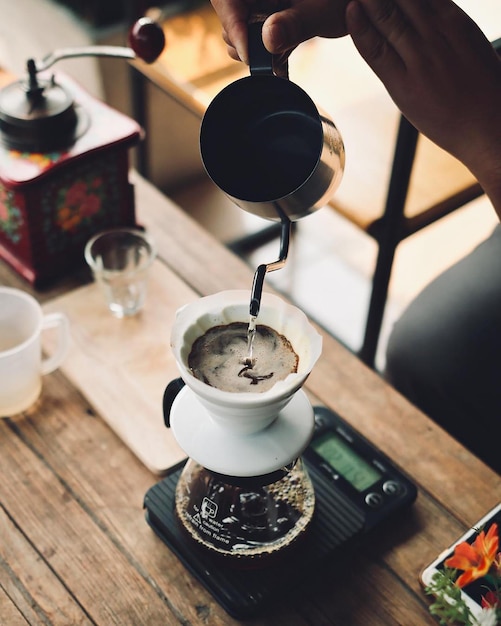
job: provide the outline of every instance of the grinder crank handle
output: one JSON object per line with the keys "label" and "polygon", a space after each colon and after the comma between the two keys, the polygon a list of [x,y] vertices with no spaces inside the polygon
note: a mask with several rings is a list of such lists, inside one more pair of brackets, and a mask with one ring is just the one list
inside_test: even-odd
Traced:
{"label": "grinder crank handle", "polygon": [[32,58],[28,62],[28,73],[32,75],[46,70],[58,61],[63,59],[87,56],[95,56],[121,58],[132,60],[138,58],[148,63],[152,63],[159,57],[165,46],[165,36],[162,28],[158,23],[146,17],[142,17],[134,23],[130,30],[128,39],[130,47],[97,45],[86,46],[57,49],[45,56],[40,62],[35,62]]}

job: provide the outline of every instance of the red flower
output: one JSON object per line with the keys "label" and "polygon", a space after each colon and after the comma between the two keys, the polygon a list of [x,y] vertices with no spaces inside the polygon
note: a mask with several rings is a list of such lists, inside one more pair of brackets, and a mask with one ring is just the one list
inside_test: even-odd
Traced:
{"label": "red flower", "polygon": [[501,608],[501,599],[496,592],[491,590],[492,591],[488,591],[486,595],[482,597],[481,604],[482,608]]}
{"label": "red flower", "polygon": [[8,206],[7,206],[0,201],[0,220],[5,221],[9,218],[9,211]]}
{"label": "red flower", "polygon": [[101,206],[101,202],[100,197],[94,194],[90,194],[86,196],[81,205],[80,212],[83,217],[89,217],[96,213],[100,210]]}
{"label": "red flower", "polygon": [[445,561],[445,566],[462,570],[464,574],[461,574],[456,583],[459,587],[464,587],[473,581],[485,576],[495,562],[499,545],[499,538],[496,523],[493,523],[486,535],[483,530],[479,533],[473,544],[463,542],[457,545],[454,552],[454,555]]}
{"label": "red flower", "polygon": [[81,181],[76,181],[66,192],[66,203],[71,206],[78,205],[82,203],[85,199],[87,192],[87,186],[85,182]]}

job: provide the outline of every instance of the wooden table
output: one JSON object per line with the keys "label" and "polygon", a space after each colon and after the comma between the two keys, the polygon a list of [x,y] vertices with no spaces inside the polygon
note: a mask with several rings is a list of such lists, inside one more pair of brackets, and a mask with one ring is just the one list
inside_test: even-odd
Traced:
{"label": "wooden table", "polygon": [[[79,390],[61,370],[45,377],[42,397],[29,412],[0,420],[0,625],[43,624],[156,625],[185,624],[230,625],[235,623],[163,544],[146,524],[142,507],[145,492],[159,480],[124,444],[103,420],[91,401],[92,392]],[[329,405],[411,474],[420,489],[417,501],[403,519],[379,529],[343,566],[333,560],[317,578],[271,608],[266,614],[247,623],[277,626],[399,624],[407,626],[434,623],[427,610],[428,602],[417,581],[422,567],[501,498],[501,479],[409,404],[335,340],[325,334],[323,354],[308,381],[307,390],[313,401]],[[138,216],[157,241],[161,264],[177,279],[172,281],[172,308],[183,304],[182,300],[233,288],[249,288],[253,272],[156,190],[135,175]],[[48,292],[35,294],[44,303],[78,286],[83,277],[76,275]],[[0,282],[30,291],[30,287],[6,266],[0,264]],[[159,350],[168,352],[168,340],[159,339]],[[155,293],[149,293],[149,306],[154,306]]]}

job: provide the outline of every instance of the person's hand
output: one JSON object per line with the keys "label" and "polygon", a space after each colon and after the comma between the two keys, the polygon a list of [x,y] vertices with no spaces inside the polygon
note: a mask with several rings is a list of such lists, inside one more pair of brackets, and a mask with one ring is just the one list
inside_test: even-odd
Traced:
{"label": "person's hand", "polygon": [[[501,190],[501,61],[488,41],[476,24],[452,0],[352,0],[347,7],[346,20],[348,30],[359,52],[382,81],[398,107],[410,122],[433,141],[465,163],[489,193],[497,178],[497,195]],[[501,210],[498,200],[497,209]]]}
{"label": "person's hand", "polygon": [[266,18],[263,27],[263,42],[268,51],[285,59],[298,44],[315,36],[330,37],[338,37],[346,34],[345,13],[347,0],[210,0],[222,24],[224,40],[228,47],[229,56],[248,64],[247,37],[247,23],[255,17]]}

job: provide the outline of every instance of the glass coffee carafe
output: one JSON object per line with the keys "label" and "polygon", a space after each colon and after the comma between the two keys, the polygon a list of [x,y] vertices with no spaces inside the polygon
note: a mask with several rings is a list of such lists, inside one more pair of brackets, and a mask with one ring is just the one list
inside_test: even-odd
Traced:
{"label": "glass coffee carafe", "polygon": [[181,475],[176,488],[176,514],[191,537],[198,543],[220,554],[230,554],[239,559],[250,557],[254,558],[271,556],[295,542],[304,532],[312,518],[314,509],[314,493],[312,485],[301,459],[274,473],[257,477],[235,477],[225,476],[208,470],[190,458]]}
{"label": "glass coffee carafe", "polygon": [[313,487],[300,456],[313,435],[314,423],[313,408],[301,388],[321,352],[321,338],[300,310],[269,294],[263,294],[258,321],[286,337],[298,356],[297,369],[264,392],[241,392],[225,391],[209,385],[192,374],[188,362],[193,343],[209,329],[237,322],[248,322],[249,293],[245,291],[228,291],[201,299],[178,311],[172,333],[171,345],[185,385],[175,398],[170,411],[170,425],[176,440],[189,457],[176,486],[175,503],[176,515],[188,538],[213,554],[248,563],[274,556],[303,536],[313,516],[315,499]]}

